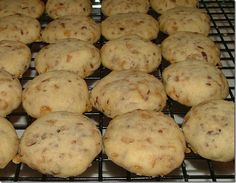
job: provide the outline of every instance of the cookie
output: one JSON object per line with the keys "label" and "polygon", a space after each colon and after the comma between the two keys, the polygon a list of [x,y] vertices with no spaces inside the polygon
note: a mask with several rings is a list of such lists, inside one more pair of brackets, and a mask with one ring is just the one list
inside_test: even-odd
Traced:
{"label": "cookie", "polygon": [[210,19],[206,12],[200,9],[188,7],[178,7],[167,10],[159,17],[160,28],[160,31],[170,35],[176,32],[183,31],[200,33],[206,36],[209,34],[210,30]]}
{"label": "cookie", "polygon": [[192,108],[187,114],[184,119],[184,122],[182,127],[187,142],[194,152],[205,158],[210,159],[216,161],[225,162],[230,161],[234,159],[234,111],[235,113],[234,107],[234,103],[232,102],[221,100],[212,100],[200,104]]}
{"label": "cookie", "polygon": [[161,14],[165,11],[173,8],[181,6],[184,7],[189,7],[196,8],[198,4],[198,0],[150,0],[151,7],[157,12],[160,14]]}
{"label": "cookie", "polygon": [[53,43],[59,40],[69,38],[74,38],[78,39],[92,43],[95,43],[100,37],[101,32],[100,27],[100,25],[98,24],[93,20],[89,17],[82,16],[78,15],[74,15],[72,16],[67,16],[61,17],[49,23],[46,28],[42,31],[42,40],[45,42],[49,43]]}
{"label": "cookie", "polygon": [[229,91],[229,87],[226,78],[221,70],[217,69],[214,65],[203,61],[189,60],[184,61],[172,64],[166,68],[163,72],[162,77],[166,92],[169,97],[178,102],[187,106],[193,106],[198,104],[207,100],[216,99],[223,99],[228,96]]}
{"label": "cookie", "polygon": [[35,60],[36,68],[36,69],[40,74],[48,71],[59,70],[65,70],[72,71],[79,75],[79,76],[84,78],[84,77],[88,76],[94,72],[99,67],[101,62],[99,50],[94,46],[93,45],[83,41],[81,41],[77,39],[67,39],[59,41],[57,43],[51,44],[41,49],[37,55]]}
{"label": "cookie", "polygon": [[163,57],[171,63],[179,62],[190,59],[201,60],[211,63],[215,65],[220,64],[220,50],[218,46],[209,38],[203,35],[198,33],[186,32],[178,32],[168,37],[162,42],[161,47]]}
{"label": "cookie", "polygon": [[71,15],[78,15],[87,16],[91,14],[92,10],[92,5],[90,1],[91,0],[48,0],[46,4],[46,11],[49,16],[54,19],[64,16]]}
{"label": "cookie", "polygon": [[20,83],[18,79],[15,78],[6,71],[2,70],[0,70],[0,116],[4,117],[9,114],[14,110],[20,105],[21,101],[22,88]]}
{"label": "cookie", "polygon": [[22,100],[23,106],[26,112],[31,116],[35,118],[38,118],[50,112],[59,111],[64,111],[82,113],[89,110],[89,95],[87,86],[85,81],[79,77],[79,76],[72,72],[66,71],[51,71],[46,73],[39,75],[32,80],[27,83],[22,95]]}
{"label": "cookie", "polygon": [[44,10],[44,3],[40,0],[1,0],[0,3],[0,17],[9,16],[7,15],[21,14],[35,18],[37,18],[41,16],[43,14]]}
{"label": "cookie", "polygon": [[148,40],[150,40],[154,39],[158,36],[159,30],[159,25],[158,21],[153,18],[152,16],[142,13],[128,13],[124,14],[119,14],[111,16],[105,19],[101,24],[102,34],[107,40],[111,40],[123,37],[124,36],[132,35],[136,35]]}
{"label": "cookie", "polygon": [[18,138],[15,130],[13,126],[9,121],[4,118],[0,117],[0,169],[3,169],[15,156],[17,152],[19,143],[18,140]]}
{"label": "cookie", "polygon": [[160,65],[161,61],[161,51],[160,47],[150,41],[145,40],[137,36],[128,36],[130,37],[125,37],[114,40],[109,41],[101,47],[101,52],[102,64],[106,67],[112,70],[127,70],[125,69],[137,70],[149,73],[153,71]]}
{"label": "cookie", "polygon": [[147,0],[103,0],[101,6],[102,13],[106,16],[111,16],[116,14],[127,13],[147,13],[149,9],[149,1]]}
{"label": "cookie", "polygon": [[6,70],[7,71],[15,77],[20,78],[21,78],[23,74],[28,68],[30,64],[31,58],[31,52],[29,48],[24,44],[20,42],[15,41],[11,41],[3,40],[1,41],[0,42],[0,53],[1,57],[0,58],[0,69]]}
{"label": "cookie", "polygon": [[31,17],[25,16],[26,15],[14,14],[16,15],[11,15],[3,17],[0,18],[0,41],[3,40],[10,40],[24,42],[22,43],[28,44],[33,42],[39,39],[40,35],[40,23],[35,19]]}
{"label": "cookie", "polygon": [[160,112],[137,110],[121,115],[111,120],[106,131],[103,139],[105,152],[110,160],[129,171],[139,175],[152,176],[152,177],[163,176],[180,166],[184,158],[184,153],[186,148],[185,144],[185,140],[182,132],[178,126],[172,118]]}
{"label": "cookie", "polygon": [[107,116],[112,118],[118,115],[138,109],[142,109],[160,111],[165,107],[167,97],[162,83],[155,77],[144,72],[128,70],[122,71],[114,71],[99,81],[95,86],[91,92],[91,104],[97,109],[102,112]]}
{"label": "cookie", "polygon": [[40,118],[35,121],[25,130],[20,142],[18,161],[25,163],[30,167],[39,171],[44,174],[49,174],[58,177],[66,177],[75,176],[81,174],[89,167],[96,156],[98,155],[101,150],[102,142],[101,135],[95,124],[95,121],[86,117],[86,116],[74,113],[64,112],[54,112]]}

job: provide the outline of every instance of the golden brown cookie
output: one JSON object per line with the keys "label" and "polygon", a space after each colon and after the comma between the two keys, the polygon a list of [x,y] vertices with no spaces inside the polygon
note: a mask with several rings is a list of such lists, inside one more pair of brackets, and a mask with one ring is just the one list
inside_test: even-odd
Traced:
{"label": "golden brown cookie", "polygon": [[194,152],[205,158],[217,161],[225,162],[230,161],[234,159],[234,131],[235,133],[234,126],[234,115],[235,111],[233,102],[226,101],[222,100],[209,100],[211,101],[204,102],[200,104],[195,106],[186,114],[182,128],[187,142]]}
{"label": "golden brown cookie", "polygon": [[36,70],[37,70],[39,74],[55,70],[65,70],[74,72],[83,78],[88,76],[92,74],[99,67],[101,62],[99,50],[93,45],[89,43],[75,39],[65,39],[57,42],[44,47],[40,50],[35,59]]}
{"label": "golden brown cookie", "polygon": [[153,76],[143,72],[130,70],[125,70],[123,71],[114,71],[99,81],[95,86],[91,92],[91,104],[97,109],[102,112],[107,116],[112,118],[118,115],[138,109],[161,111],[165,106],[167,97],[166,96],[163,85],[160,80]]}
{"label": "golden brown cookie", "polygon": [[150,40],[154,39],[158,36],[159,30],[159,25],[158,21],[151,16],[143,13],[126,13],[124,14],[119,14],[111,16],[107,18],[102,22],[101,26],[102,30],[102,34],[106,39],[111,40],[123,37],[124,36],[132,35],[136,35],[148,40]]}
{"label": "golden brown cookie", "polygon": [[103,0],[101,6],[102,13],[107,16],[111,16],[116,14],[127,13],[147,13],[147,12],[149,9],[149,0]]}
{"label": "golden brown cookie", "polygon": [[65,112],[54,112],[40,118],[35,121],[25,130],[20,142],[19,153],[18,157],[20,161],[26,164],[30,167],[39,171],[44,174],[49,174],[58,177],[65,177],[76,176],[82,173],[90,166],[92,162],[99,153],[101,151],[102,145],[101,133],[97,128],[94,121],[80,114]]}
{"label": "golden brown cookie", "polygon": [[144,39],[137,36],[130,36],[126,37],[123,37],[119,39],[109,41],[101,47],[101,52],[102,64],[106,67],[112,70],[127,70],[125,69],[137,70],[149,73],[153,71],[160,65],[161,61],[161,50],[159,46],[155,44],[150,41]]}
{"label": "golden brown cookie", "polygon": [[226,98],[229,92],[229,88],[227,80],[222,71],[217,68],[213,65],[204,61],[188,60],[172,64],[166,68],[163,72],[162,77],[165,88],[167,95],[171,97],[173,100],[177,101],[182,104],[189,106],[193,106],[198,104],[204,101],[214,99],[222,99]]}
{"label": "golden brown cookie", "polygon": [[56,111],[64,111],[82,113],[90,109],[88,88],[85,81],[76,74],[72,72],[66,71],[51,71],[46,73],[39,75],[32,80],[27,82],[23,92],[22,97],[22,103],[25,110],[29,115],[35,118],[38,118],[48,113]]}
{"label": "golden brown cookie", "polygon": [[76,15],[87,16],[91,14],[92,10],[92,5],[90,0],[48,0],[46,4],[46,11],[51,18],[55,19],[63,16],[72,15]]}
{"label": "golden brown cookie", "polygon": [[206,12],[200,9],[188,7],[178,7],[167,10],[159,17],[160,28],[160,31],[170,35],[180,31],[195,32],[200,33],[206,36],[209,34],[210,30],[210,19]]}
{"label": "golden brown cookie", "polygon": [[153,177],[166,175],[181,165],[184,158],[185,147],[185,140],[182,132],[173,119],[160,112],[136,110],[131,112],[121,115],[111,120],[103,138],[105,152],[110,160],[129,171],[139,175],[151,176]]}
{"label": "golden brown cookie", "polygon": [[10,121],[9,121],[4,118],[0,117],[0,169],[4,168],[15,156],[17,152],[19,143],[18,140],[18,138],[15,130],[13,126]]}
{"label": "golden brown cookie", "polygon": [[61,17],[49,23],[46,27],[42,32],[42,40],[45,42],[50,43],[54,43],[62,39],[73,38],[74,38],[91,43],[95,43],[99,39],[101,34],[100,25],[93,20],[92,18],[84,16],[76,15],[69,15],[67,16]]}

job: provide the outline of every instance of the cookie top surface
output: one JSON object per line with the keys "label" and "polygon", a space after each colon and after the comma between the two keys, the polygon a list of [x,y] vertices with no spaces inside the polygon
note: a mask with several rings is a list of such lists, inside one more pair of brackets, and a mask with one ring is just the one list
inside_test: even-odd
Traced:
{"label": "cookie top surface", "polygon": [[89,42],[90,43],[95,43],[100,37],[101,32],[99,24],[95,22],[92,18],[84,16],[76,15],[72,15],[70,16],[66,16],[56,19],[48,24],[46,28],[42,31],[42,40],[48,43],[53,43],[59,40],[69,38],[74,38]]}
{"label": "cookie top surface", "polygon": [[9,121],[4,118],[0,117],[0,169],[5,167],[15,156],[17,152],[18,148],[18,138],[15,130],[13,126]]}
{"label": "cookie top surface", "polygon": [[99,81],[95,86],[91,92],[91,104],[100,111],[104,112],[105,115],[112,118],[118,115],[137,109],[144,109],[151,110],[160,111],[165,107],[167,97],[162,84],[157,78],[153,76],[143,72],[128,70],[122,71],[114,71]]}
{"label": "cookie top surface", "polygon": [[163,57],[171,63],[173,63],[183,61],[189,59],[202,60],[213,64],[216,65],[220,63],[220,50],[218,46],[209,38],[201,34],[189,32],[178,32],[172,35],[171,35],[164,40],[161,45],[162,53]]}
{"label": "cookie top surface", "polygon": [[150,40],[154,39],[158,36],[159,30],[159,25],[158,21],[153,18],[152,16],[142,13],[128,13],[124,14],[119,14],[111,16],[107,18],[102,22],[101,26],[102,30],[102,34],[107,40],[111,40],[123,37],[124,36],[132,35],[136,35],[148,40]]}
{"label": "cookie top surface", "polygon": [[61,40],[53,44],[46,46],[40,50],[35,59],[36,69],[40,74],[48,71],[59,70],[66,70],[74,72],[83,78],[93,73],[99,67],[101,62],[99,50],[91,44],[77,39],[64,39],[66,40]]}
{"label": "cookie top surface", "polygon": [[184,61],[172,64],[166,68],[163,72],[162,77],[163,75],[163,81],[167,95],[169,95],[173,100],[177,101],[182,104],[189,106],[196,105],[204,101],[212,99],[224,99],[228,95],[229,89],[228,84],[226,78],[222,72],[222,71],[218,69],[213,65],[209,63],[202,61],[190,60],[186,60],[188,61]]}
{"label": "cookie top surface", "polygon": [[125,69],[137,70],[149,73],[156,69],[160,64],[161,62],[161,51],[160,47],[150,41],[145,40],[137,36],[128,36],[130,37],[125,37],[114,40],[109,41],[101,47],[101,52],[102,64],[106,67],[112,70],[127,70]]}
{"label": "cookie top surface", "polygon": [[198,0],[150,0],[151,7],[157,12],[161,14],[165,11],[173,8],[181,6],[184,7],[190,7],[194,8],[197,7],[198,3]]}
{"label": "cookie top surface", "polygon": [[89,98],[88,88],[85,81],[79,77],[79,76],[72,72],[66,71],[51,71],[46,73],[39,75],[32,80],[27,83],[25,88],[23,92],[22,99],[23,106],[27,113],[32,117],[37,118],[50,112],[57,111],[64,111],[82,113],[89,109]]}
{"label": "cookie top surface", "polygon": [[9,16],[7,15],[21,14],[35,18],[37,18],[41,16],[43,14],[44,10],[44,3],[40,0],[1,0],[0,3],[0,17]]}
{"label": "cookie top surface", "polygon": [[7,71],[15,77],[19,77],[18,78],[22,77],[23,73],[28,69],[31,59],[31,52],[29,48],[24,44],[20,42],[14,41],[3,40],[1,41],[0,42],[0,56],[1,54],[0,61],[0,68]]}
{"label": "cookie top surface", "polygon": [[50,17],[54,19],[57,18],[64,16],[71,15],[78,15],[87,16],[91,14],[92,10],[92,5],[90,0],[48,0],[46,4],[46,11]]}
{"label": "cookie top surface", "polygon": [[207,36],[209,34],[210,30],[210,19],[206,12],[200,9],[188,7],[178,7],[167,10],[159,17],[160,28],[160,31],[170,35],[176,32],[183,31],[200,33]]}
{"label": "cookie top surface", "polygon": [[129,171],[139,175],[152,176],[166,175],[176,168],[180,166],[184,158],[185,146],[185,142],[184,137],[180,129],[173,119],[160,112],[137,110],[116,117],[110,122],[103,138],[105,152],[110,160]]}
{"label": "cookie top surface", "polygon": [[147,13],[147,12],[149,9],[149,1],[147,0],[103,0],[102,3],[101,9],[103,14],[107,16],[111,16],[116,14],[127,13]]}
{"label": "cookie top surface", "polygon": [[25,16],[26,15],[14,14],[16,15],[11,15],[3,17],[0,18],[0,41],[3,40],[10,40],[24,42],[22,43],[28,44],[33,42],[39,39],[40,35],[40,23],[35,19],[31,17]]}
{"label": "cookie top surface", "polygon": [[45,174],[50,174],[57,177],[66,177],[79,175],[85,171],[90,165],[94,159],[99,153],[101,150],[102,143],[101,139],[101,135],[95,124],[95,121],[92,120],[83,115],[65,112],[54,112],[40,118],[35,121],[25,130],[20,142],[19,161],[25,163],[32,168],[36,169]]}
{"label": "cookie top surface", "polygon": [[183,131],[187,141],[194,152],[205,158],[210,159],[216,161],[220,161],[225,162],[230,161],[234,159],[234,111],[235,113],[234,107],[234,103],[232,102],[221,100],[212,100],[210,101],[204,102],[198,105],[193,107],[187,114],[184,119],[183,127]]}
{"label": "cookie top surface", "polygon": [[7,72],[3,70],[0,70],[0,116],[2,116],[4,117],[9,114],[20,105],[21,101],[21,97],[22,91],[21,85],[18,79],[17,79],[13,77]]}

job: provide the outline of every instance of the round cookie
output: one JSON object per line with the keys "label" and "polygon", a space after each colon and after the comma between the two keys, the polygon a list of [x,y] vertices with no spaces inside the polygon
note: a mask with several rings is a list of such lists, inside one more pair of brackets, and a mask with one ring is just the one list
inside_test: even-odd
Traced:
{"label": "round cookie", "polygon": [[157,12],[160,14],[161,14],[165,11],[173,8],[181,6],[184,7],[189,7],[196,8],[198,4],[198,0],[150,0],[151,7]]}
{"label": "round cookie", "polygon": [[145,40],[137,36],[131,36],[127,37],[123,37],[115,40],[108,41],[101,49],[101,52],[102,64],[106,67],[112,70],[127,70],[125,69],[137,70],[149,73],[153,71],[160,65],[162,57],[161,56],[161,51],[160,47],[150,41]]}
{"label": "round cookie", "polygon": [[200,33],[206,36],[209,34],[210,30],[210,19],[206,12],[200,9],[188,7],[178,7],[167,10],[159,17],[160,28],[160,31],[170,35],[176,32],[183,31]]}
{"label": "round cookie", "polygon": [[149,0],[103,0],[102,3],[101,7],[102,13],[106,16],[111,16],[116,14],[127,13],[147,13],[149,9]]}
{"label": "round cookie", "polygon": [[95,22],[94,20],[89,17],[82,16],[78,15],[74,15],[70,16],[67,16],[61,17],[49,23],[46,28],[42,31],[42,40],[45,42],[49,43],[53,43],[61,39],[71,38],[75,38],[78,39],[92,43],[95,43],[99,39],[101,34],[100,25]]}
{"label": "round cookie", "polygon": [[23,106],[26,112],[31,116],[35,118],[38,118],[50,112],[59,111],[64,111],[82,113],[90,109],[89,102],[89,95],[87,86],[85,81],[79,77],[79,76],[72,72],[66,71],[52,71],[39,75],[32,80],[27,83],[22,95],[22,100]]}
{"label": "round cookie", "polygon": [[21,14],[35,18],[37,18],[41,16],[43,14],[44,10],[44,3],[40,0],[1,0],[0,3],[0,17],[9,16],[7,15]]}
{"label": "round cookie", "polygon": [[18,79],[15,78],[6,71],[2,70],[0,70],[0,116],[2,116],[4,117],[9,114],[14,110],[20,105],[21,101],[22,88],[20,83]]}
{"label": "round cookie", "polygon": [[91,14],[92,10],[92,5],[90,1],[91,0],[48,0],[46,4],[46,11],[51,18],[55,19],[63,16],[72,15],[78,15],[87,16]]}
{"label": "round cookie", "polygon": [[15,77],[20,78],[21,78],[23,74],[28,68],[30,64],[31,60],[31,52],[29,48],[24,44],[20,42],[15,41],[11,41],[3,40],[1,41],[0,42],[0,53],[1,57],[0,58],[0,69],[6,70],[7,71]]}
{"label": "round cookie", "polygon": [[3,40],[10,40],[24,42],[22,43],[28,44],[33,42],[39,39],[40,35],[40,23],[35,19],[31,17],[25,16],[26,15],[14,14],[16,15],[11,15],[3,17],[0,18],[0,41]]}
{"label": "round cookie", "polygon": [[89,167],[96,156],[100,153],[102,146],[102,141],[100,132],[97,128],[94,121],[86,117],[86,116],[74,113],[64,112],[54,112],[40,118],[33,122],[25,131],[21,139],[18,158],[18,161],[26,164],[30,167],[39,171],[44,174],[49,174],[58,177],[65,177],[76,176],[84,172]]}
{"label": "round cookie", "polygon": [[178,102],[187,106],[193,106],[198,104],[204,101],[214,99],[224,99],[228,94],[229,87],[226,79],[222,71],[218,69],[213,65],[209,63],[203,61],[189,60],[184,61],[172,64],[163,71],[162,76],[163,81],[167,95],[171,97],[174,100]]}
{"label": "round cookie", "polygon": [[164,40],[161,45],[161,49],[163,57],[171,63],[179,62],[190,59],[201,60],[211,63],[215,65],[220,64],[220,50],[218,46],[209,38],[201,34],[189,32],[178,32],[172,35],[171,35]]}
{"label": "round cookie", "polygon": [[234,107],[234,103],[232,102],[221,100],[213,100],[205,102],[193,107],[187,114],[184,119],[184,122],[182,127],[186,140],[189,144],[193,151],[203,157],[211,160],[225,162],[230,161],[234,159],[234,111],[235,113]]}
{"label": "round cookie", "polygon": [[19,143],[18,140],[18,138],[15,130],[13,126],[9,121],[4,118],[0,117],[0,169],[4,168],[15,156],[17,152]]}
{"label": "round cookie", "polygon": [[99,50],[94,46],[93,45],[83,41],[81,41],[77,39],[67,39],[59,41],[57,43],[51,44],[41,49],[37,55],[35,60],[36,68],[39,74],[49,71],[58,70],[65,70],[72,71],[76,73],[81,77],[85,77],[90,75],[91,74],[99,67],[101,62]]}
{"label": "round cookie", "polygon": [[122,71],[114,71],[99,81],[95,86],[91,92],[91,96],[90,100],[92,105],[97,109],[102,112],[107,116],[112,118],[118,115],[138,109],[161,111],[165,106],[167,97],[162,83],[155,77],[144,72],[128,70]]}
{"label": "round cookie", "polygon": [[124,14],[119,14],[111,16],[105,19],[101,24],[102,34],[107,40],[111,40],[123,37],[124,36],[132,35],[136,35],[148,40],[150,40],[154,39],[158,36],[159,30],[159,25],[158,21],[153,18],[152,16],[142,13],[128,13]]}
{"label": "round cookie", "polygon": [[182,132],[178,126],[172,118],[160,112],[136,110],[117,117],[111,120],[106,131],[103,139],[105,152],[110,160],[129,171],[139,175],[152,176],[152,177],[163,176],[180,166],[183,161],[186,147],[185,144],[185,140]]}

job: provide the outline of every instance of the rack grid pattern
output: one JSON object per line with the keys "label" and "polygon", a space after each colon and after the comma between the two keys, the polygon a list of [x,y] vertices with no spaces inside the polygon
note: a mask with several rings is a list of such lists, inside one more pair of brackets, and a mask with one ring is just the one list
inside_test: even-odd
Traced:
{"label": "rack grid pattern", "polygon": [[[170,182],[173,181],[177,182],[200,181],[225,181],[235,181],[234,168],[234,162],[224,163],[218,163],[203,158],[195,154],[191,153],[186,154],[185,159],[181,167],[177,169],[168,175],[163,177],[154,177],[156,178],[135,175],[119,167],[110,161],[105,154],[100,153],[91,166],[86,172],[79,176],[66,179],[43,175],[36,171],[31,169],[23,164],[16,165],[11,163],[4,169],[0,171],[0,181],[158,181]],[[204,9],[209,15],[211,19],[211,32],[209,36],[218,44],[221,50],[221,60],[222,66],[220,67],[226,76],[230,86],[230,94],[226,100],[234,101],[235,83],[234,66],[235,68],[234,59],[234,29],[235,5],[233,0],[199,0],[199,8]],[[27,115],[21,107],[6,117],[13,122],[16,129],[19,135],[23,134],[24,129],[34,121],[31,117]],[[189,108],[179,104],[168,98],[167,105],[163,111],[163,112],[175,119],[175,120],[180,126],[183,117],[189,109]],[[34,67],[34,60],[36,53],[47,44],[40,42],[29,45],[32,53],[32,62],[30,67],[21,80],[22,87],[29,80],[33,79],[37,74]],[[110,119],[94,109],[93,111],[85,114],[98,122],[98,127],[103,134],[110,120]],[[96,81],[102,78],[110,72],[109,70],[101,66],[93,75],[88,77],[85,79],[90,89]],[[105,19],[100,10],[101,6],[101,0],[93,0],[93,12],[92,16],[95,21],[100,22]],[[168,64],[164,59],[161,65],[155,72],[151,73],[160,79],[163,70]],[[41,25],[43,29],[51,20],[45,13],[39,20]],[[157,39],[152,41],[158,44],[160,44],[162,40],[166,38],[166,35],[160,33]],[[99,48],[107,41],[103,37],[95,44]],[[149,14],[157,18],[159,15],[150,9]]]}

